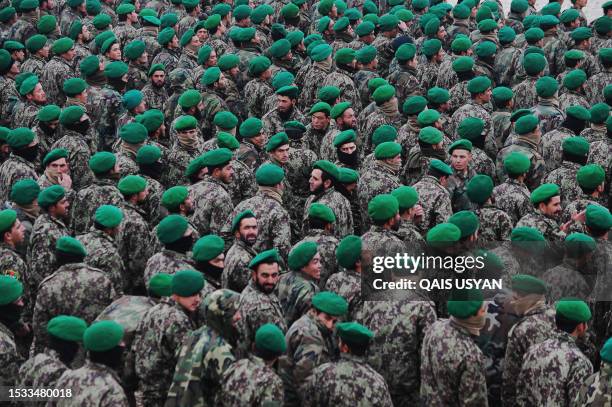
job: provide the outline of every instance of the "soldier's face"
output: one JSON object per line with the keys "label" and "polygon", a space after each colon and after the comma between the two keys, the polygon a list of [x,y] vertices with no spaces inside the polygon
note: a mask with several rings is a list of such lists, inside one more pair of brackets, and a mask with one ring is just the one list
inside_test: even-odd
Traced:
{"label": "soldier's face", "polygon": [[489,88],[483,93],[483,99],[485,102],[489,102],[491,100],[492,90],[493,89]]}
{"label": "soldier's face", "polygon": [[149,194],[149,188],[147,187],[142,191],[138,193],[138,195],[137,202],[141,203],[141,202],[145,201]]}
{"label": "soldier's face", "polygon": [[561,201],[560,196],[554,196],[546,203],[540,203],[539,207],[541,212],[547,217],[556,218],[560,215],[561,211]]}
{"label": "soldier's face", "polygon": [[117,61],[121,60],[121,49],[119,44],[115,43],[116,44],[113,44],[108,52],[108,55],[111,60],[113,60]]}
{"label": "soldier's face", "polygon": [[189,312],[193,313],[197,310],[201,303],[201,295],[202,294],[198,293],[194,295],[189,297],[183,297],[172,295],[176,302],[178,302],[183,308]]}
{"label": "soldier's face", "polygon": [[258,233],[258,229],[257,222],[256,218],[247,218],[241,220],[239,228],[236,233],[236,237],[251,246],[256,243]]}
{"label": "soldier's face", "polygon": [[61,158],[57,160],[50,163],[49,163],[48,167],[49,167],[55,172],[61,174],[68,174],[69,170],[69,168],[68,163],[67,163],[65,158]]}
{"label": "soldier's face", "polygon": [[353,109],[351,108],[347,108],[343,113],[341,117],[342,117],[342,126],[340,126],[344,129],[356,128],[357,124],[357,120]]}
{"label": "soldier's face", "polygon": [[45,104],[47,100],[46,95],[40,83],[37,83],[32,93],[32,101],[37,104]]}
{"label": "soldier's face", "polygon": [[84,43],[85,42],[87,42],[91,40],[91,34],[87,26],[84,25],[82,29],[82,34]]}
{"label": "soldier's face", "polygon": [[143,100],[138,106],[134,108],[134,112],[137,114],[141,114],[145,112],[147,110],[146,107],[146,102]]}
{"label": "soldier's face", "polygon": [[277,104],[278,110],[282,112],[286,112],[290,111],[293,107],[294,105],[294,101],[290,98],[286,96],[281,95],[277,95]]}
{"label": "soldier's face", "polygon": [[310,192],[314,192],[320,189],[323,185],[322,175],[322,171],[319,169],[313,169],[311,173],[311,176],[309,180],[309,188]]}
{"label": "soldier's face", "polygon": [[225,255],[222,253],[213,259],[209,261],[210,264],[216,267],[222,268],[224,267],[224,263]]}
{"label": "soldier's face", "polygon": [[231,183],[233,179],[233,175],[234,173],[233,168],[231,164],[230,164],[223,166],[220,172],[220,177],[221,181],[227,184]]}
{"label": "soldier's face", "polygon": [[356,145],[354,142],[350,142],[342,145],[341,144],[340,151],[341,151],[346,154],[352,154],[356,149]]}
{"label": "soldier's face", "polygon": [[260,148],[262,148],[266,142],[267,140],[266,134],[264,132],[260,132],[260,134],[255,137],[251,138],[251,142],[256,146]]}
{"label": "soldier's face", "polygon": [[286,164],[289,160],[289,145],[283,145],[274,150],[271,154],[274,158],[282,164]]}
{"label": "soldier's face", "polygon": [[321,271],[321,257],[319,253],[317,253],[309,262],[303,269],[304,273],[305,273],[315,279],[318,280],[320,279]]}
{"label": "soldier's face", "polygon": [[208,66],[216,66],[217,62],[217,55],[215,51],[213,50],[212,50],[209,57],[207,61]]}
{"label": "soldier's face", "polygon": [[263,292],[268,294],[272,293],[278,282],[279,278],[279,267],[277,263],[268,264],[264,263],[257,266],[257,270],[253,272],[253,276],[254,280],[257,285]]}
{"label": "soldier's face", "polygon": [[69,213],[68,211],[70,206],[69,201],[65,198],[63,198],[55,204],[55,213],[57,217],[65,219],[67,218]]}
{"label": "soldier's face", "polygon": [[138,63],[142,65],[148,65],[148,53],[145,51],[137,60]]}
{"label": "soldier's face", "polygon": [[322,324],[330,331],[333,331],[336,323],[337,321],[337,317],[332,316],[324,312],[318,312],[317,314],[317,318],[320,322]]}
{"label": "soldier's face", "polygon": [[19,245],[23,242],[25,234],[25,228],[21,222],[17,219],[8,233],[9,233],[11,242],[15,245]]}
{"label": "soldier's face", "polygon": [[451,166],[457,171],[464,171],[466,170],[471,159],[471,153],[466,150],[456,149],[452,151],[451,160]]}
{"label": "soldier's face", "polygon": [[198,36],[193,36],[190,42],[190,46],[191,45],[196,48],[201,46],[201,42]]}
{"label": "soldier's face", "polygon": [[329,118],[324,112],[318,112],[313,114],[311,119],[312,123],[312,127],[317,130],[322,130],[327,128],[329,124],[330,119]]}
{"label": "soldier's face", "polygon": [[206,41],[207,38],[208,40],[208,32],[206,29],[202,28],[196,32],[196,34],[202,43]]}
{"label": "soldier's face", "polygon": [[48,46],[45,46],[38,51],[38,55],[43,58],[47,58],[49,57],[49,53],[50,49]]}
{"label": "soldier's face", "polygon": [[165,72],[163,71],[155,71],[151,77],[151,80],[154,86],[159,87],[165,86],[164,85],[165,81]]}
{"label": "soldier's face", "polygon": [[72,48],[64,54],[64,58],[69,61],[72,61],[76,55],[75,52],[74,48]]}

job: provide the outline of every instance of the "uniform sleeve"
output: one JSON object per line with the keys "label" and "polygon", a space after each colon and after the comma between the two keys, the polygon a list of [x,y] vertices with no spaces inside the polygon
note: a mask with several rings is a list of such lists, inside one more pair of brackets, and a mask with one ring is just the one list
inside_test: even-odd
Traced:
{"label": "uniform sleeve", "polygon": [[583,385],[591,374],[593,373],[593,368],[590,362],[585,358],[581,358],[571,365],[570,370],[568,374],[567,393],[567,400],[575,400],[578,396]]}
{"label": "uniform sleeve", "polygon": [[464,361],[463,366],[464,369],[459,380],[459,385],[458,394],[460,399],[459,401],[461,406],[487,407],[488,405],[487,392],[484,361],[482,355],[475,360],[468,360]]}
{"label": "uniform sleeve", "polygon": [[293,375],[294,382],[297,387],[305,385],[307,379],[311,374],[314,368],[321,364],[326,362],[324,355],[324,344],[320,343],[316,338],[307,335],[303,335],[296,339],[299,341],[294,347],[295,351],[293,355],[293,366],[294,364]]}

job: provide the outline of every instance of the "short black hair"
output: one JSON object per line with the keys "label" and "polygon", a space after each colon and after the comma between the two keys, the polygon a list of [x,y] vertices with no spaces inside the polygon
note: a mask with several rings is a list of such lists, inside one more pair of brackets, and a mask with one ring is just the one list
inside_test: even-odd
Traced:
{"label": "short black hair", "polygon": [[309,217],[308,218],[308,224],[310,229],[324,229],[325,227],[329,222],[327,222],[319,218]]}
{"label": "short black hair", "polygon": [[555,314],[555,319],[556,327],[560,330],[562,331],[570,334],[575,331],[576,328],[581,322],[574,321],[567,318],[558,313]]}
{"label": "short black hair", "polygon": [[365,356],[369,347],[369,342],[363,343],[352,343],[341,339],[343,344],[345,344],[349,349],[349,353],[350,353],[357,356]]}

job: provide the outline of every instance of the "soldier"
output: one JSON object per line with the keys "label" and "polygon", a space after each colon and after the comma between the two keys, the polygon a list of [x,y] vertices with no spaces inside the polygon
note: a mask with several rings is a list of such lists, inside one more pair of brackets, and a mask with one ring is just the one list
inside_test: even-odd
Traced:
{"label": "soldier", "polygon": [[39,143],[36,139],[33,131],[27,128],[18,128],[10,131],[7,139],[7,143],[11,150],[11,153],[7,160],[0,165],[0,202],[6,201],[13,186],[16,182],[25,179],[38,179],[37,166]]}
{"label": "soldier", "polygon": [[238,322],[238,328],[241,340],[240,345],[240,353],[246,355],[255,340],[255,332],[260,326],[266,323],[274,323],[284,331],[287,330],[284,317],[280,303],[274,292],[279,279],[279,258],[277,249],[271,249],[259,253],[249,264],[251,271],[251,280],[241,294],[238,307],[241,318]]}
{"label": "soldier", "polygon": [[[330,118],[331,106],[325,102],[318,102],[313,105],[308,113],[311,117],[311,122],[306,127],[306,131],[304,136],[305,142],[309,149],[313,151],[324,159],[332,161],[336,157],[326,157],[332,155],[333,150],[329,147],[327,134],[336,133],[330,123]],[[345,102],[348,106],[348,102]]]}
{"label": "soldier", "polygon": [[73,61],[75,57],[74,41],[67,37],[63,37],[53,43],[52,50],[54,56],[45,66],[41,80],[42,85],[50,102],[61,106],[65,103],[66,97],[62,90],[64,81],[72,77],[76,77],[73,67]]}
{"label": "soldier", "polygon": [[[490,135],[491,118],[489,112],[485,109],[484,105],[490,102],[492,92],[491,91],[492,82],[489,78],[482,76],[478,76],[468,81],[467,89],[471,96],[471,100],[466,102],[466,104],[458,108],[453,114],[451,120],[451,128],[454,133],[461,122],[467,117],[477,117],[481,119],[485,122],[485,127],[484,131],[488,138]],[[451,95],[453,91],[451,88]]]}
{"label": "soldier", "polygon": [[586,73],[580,69],[576,69],[570,72],[563,78],[563,86],[568,90],[562,94],[559,99],[559,106],[562,111],[566,111],[567,108],[571,106],[581,106],[587,109],[591,106],[585,96],[584,85],[587,78]]}
{"label": "soldier", "polygon": [[389,394],[389,390],[382,376],[380,375],[366,363],[364,356],[375,334],[362,325],[355,322],[345,322],[336,325],[339,337],[340,361],[323,364],[316,368],[304,386],[304,406],[312,406],[328,404],[356,403],[360,400],[372,405],[391,406],[392,402]]}
{"label": "soldier", "polygon": [[306,111],[314,104],[317,98],[318,89],[323,85],[326,77],[331,72],[332,64],[332,57],[331,55],[333,50],[331,46],[323,43],[314,47],[310,53],[310,57],[312,61],[304,76],[301,78],[299,73],[295,81],[301,89],[301,93],[299,96],[299,102],[297,105],[300,109]]}
{"label": "soldier", "polygon": [[[64,108],[72,106],[80,106],[87,112],[89,117],[91,117],[89,113],[93,113],[94,112],[88,104],[88,100],[89,86],[86,81],[80,78],[70,78],[64,82],[63,90],[67,98]],[[90,125],[85,133],[83,138],[87,145],[91,155],[97,151],[97,136],[95,127]],[[60,132],[64,132],[65,128],[60,128]]]}
{"label": "soldier", "polygon": [[598,56],[603,68],[600,72],[596,73],[589,77],[584,87],[586,92],[587,99],[592,103],[604,102],[603,92],[610,80],[612,68],[612,52],[607,48],[601,48]]}
{"label": "soldier", "polygon": [[161,30],[157,36],[157,41],[161,46],[162,48],[152,60],[151,65],[162,64],[165,68],[166,72],[171,72],[178,66],[179,56],[179,40],[174,29],[170,27],[167,27]]}
{"label": "soldier", "polygon": [[72,0],[65,4],[69,7],[64,7],[59,18],[59,30],[63,36],[68,36],[72,22],[76,20],[79,20],[87,15],[84,0]]}
{"label": "soldier", "polygon": [[147,73],[148,80],[142,89],[143,98],[148,109],[157,109],[163,112],[166,111],[166,105],[168,98],[168,94],[166,88],[166,70],[164,66],[160,64],[152,64]]}
{"label": "soldier", "polygon": [[[542,403],[544,399],[561,405],[568,405],[576,398],[583,383],[593,372],[593,366],[586,356],[581,352],[576,343],[577,339],[583,337],[587,331],[586,322],[591,319],[591,313],[586,303],[578,300],[562,300],[557,303],[555,321],[557,329],[557,336],[546,340],[531,347],[525,355],[517,385],[517,403],[522,404],[532,400],[537,403]],[[559,374],[555,380],[548,380],[544,372],[551,368],[558,369]]]}
{"label": "soldier", "polygon": [[438,76],[439,68],[443,58],[443,52],[441,48],[442,45],[440,40],[434,37],[433,39],[429,39],[423,42],[421,50],[427,61],[423,64],[419,65],[418,74],[419,80],[425,90],[435,86]]}
{"label": "soldier", "polygon": [[[163,172],[162,152],[158,146],[154,144],[141,147],[136,155],[136,162],[139,167],[139,173],[148,183],[150,192],[145,201],[145,206],[149,221],[153,223],[159,222],[163,216],[162,212],[161,203],[162,196],[164,192],[164,187],[160,182]],[[163,116],[159,118],[159,123],[163,123]],[[154,133],[160,133],[154,130]]]}
{"label": "soldier", "polygon": [[503,241],[509,240],[512,228],[513,222],[509,215],[502,210],[500,210],[492,200],[493,182],[491,178],[485,175],[478,175],[472,178],[467,185],[466,192],[475,213],[479,218],[481,226],[479,233],[480,240],[484,242]]}
{"label": "soldier", "polygon": [[72,363],[79,350],[79,344],[83,339],[83,334],[87,327],[86,321],[78,317],[61,315],[51,319],[47,325],[46,330],[49,341],[43,352],[35,355],[26,361],[19,369],[19,384],[25,387],[40,386],[41,388],[47,386],[51,387],[55,386],[59,378],[68,370],[68,366]]}
{"label": "soldier", "polygon": [[[467,56],[472,53],[471,49],[472,43],[467,36],[458,36],[457,38],[453,39],[450,45],[450,49],[452,53],[449,58],[445,58],[441,63],[439,67],[439,74],[435,82],[436,86],[445,89],[451,89],[458,81],[457,73],[452,68],[453,62],[462,56]],[[463,12],[463,8],[459,8],[460,12]],[[449,36],[451,36],[450,29],[449,30]],[[420,92],[418,93],[422,94],[425,92]]]}
{"label": "soldier", "polygon": [[[56,262],[52,265],[59,267],[53,273],[42,280],[38,289],[32,324],[34,335],[33,354],[42,351],[47,342],[45,331],[47,324],[54,316],[63,315],[73,315],[84,319],[87,323],[91,323],[103,309],[118,296],[111,281],[104,272],[89,266],[83,262],[87,254],[82,244],[76,239],[68,236],[63,236],[57,240],[55,247]],[[66,296],[66,292],[71,294]]]}
{"label": "soldier", "polygon": [[148,82],[147,68],[149,64],[148,59],[148,55],[146,51],[146,46],[144,42],[140,40],[134,40],[127,44],[124,49],[124,55],[128,61],[128,90],[134,89],[141,90]]}
{"label": "soldier", "polygon": [[68,156],[68,152],[64,149],[54,149],[45,156],[42,163],[45,169],[45,171],[42,176],[37,180],[42,190],[43,189],[52,185],[60,185],[64,187],[67,192],[68,198],[71,202],[74,195],[74,193],[71,188],[72,182],[68,165],[66,160]]}
{"label": "soldier", "polygon": [[[202,305],[205,311],[206,324],[198,329],[187,334],[178,353],[178,357],[175,371],[165,404],[171,406],[187,403],[191,405],[199,403],[208,406],[214,404],[214,400],[221,389],[224,375],[235,362],[234,350],[236,346],[237,336],[236,324],[240,315],[236,313],[239,294],[230,290],[224,289],[215,291],[206,298]],[[206,391],[202,391],[201,383],[206,383],[205,387]]]}
{"label": "soldier", "polygon": [[606,398],[609,393],[607,387],[610,363],[612,362],[612,340],[608,339],[602,348],[599,353],[601,360],[601,364],[599,372],[596,372],[587,378],[581,386],[580,389],[573,402],[577,405],[587,406],[591,407],[605,402]]}
{"label": "soldier", "polygon": [[35,121],[42,104],[45,105],[47,101],[45,93],[36,75],[34,75],[23,81],[19,89],[19,93],[23,101],[16,104],[13,110],[12,127],[25,127],[30,128],[34,127]]}
{"label": "soldier", "polygon": [[323,138],[321,142],[314,145],[309,141],[309,147],[312,151],[321,153],[321,157],[328,156],[330,161],[338,156],[338,147],[334,148],[333,142],[340,132],[352,130],[355,136],[355,141],[361,143],[363,142],[357,140],[357,136],[356,132],[357,126],[357,122],[354,110],[349,102],[341,102],[335,104],[330,111],[330,116],[334,121],[332,126],[330,123],[330,128]]}
{"label": "soldier", "polygon": [[423,209],[423,219],[420,224],[423,231],[427,231],[434,226],[447,220],[452,214],[452,209],[450,193],[446,188],[449,178],[453,173],[451,167],[439,160],[435,159],[430,162],[427,173],[423,176],[421,180],[413,186],[417,192]]}
{"label": "soldier", "polygon": [[360,69],[355,73],[354,78],[355,84],[360,93],[362,107],[366,107],[371,102],[370,95],[374,90],[369,89],[369,81],[374,78],[378,77],[377,69],[378,65],[377,50],[376,48],[370,45],[366,45],[359,49],[356,53],[357,67]]}
{"label": "soldier", "polygon": [[30,38],[37,33],[37,28],[35,27],[38,17],[39,9],[39,3],[32,1],[26,1],[26,5],[19,5],[20,18],[12,25],[9,37],[10,38],[23,44]]}
{"label": "soldier", "polygon": [[275,91],[277,98],[277,104],[275,108],[263,116],[262,119],[264,130],[267,134],[276,134],[284,131],[284,122],[291,121],[305,122],[305,119],[303,115],[297,107],[297,101],[299,90],[297,86],[285,86]]}
{"label": "soldier", "polygon": [[185,15],[179,22],[176,27],[177,31],[177,36],[181,36],[197,23],[198,23],[198,17],[201,12],[201,8],[199,3],[192,0],[187,1],[182,3],[185,9]]}
{"label": "soldier", "polygon": [[189,29],[184,32],[180,38],[180,46],[183,48],[178,61],[176,67],[188,70],[193,72],[198,66],[198,50],[201,46],[200,39],[195,33],[193,29]]}
{"label": "soldier", "polygon": [[391,73],[388,77],[388,83],[398,89],[398,103],[403,106],[404,102],[411,96],[425,93],[425,89],[418,80],[416,50],[414,44],[403,44],[395,51],[395,58],[398,63],[398,69]]}
{"label": "soldier", "polygon": [[399,204],[397,198],[390,194],[380,194],[371,199],[368,205],[368,214],[372,220],[372,225],[367,232],[363,234],[362,239],[363,244],[373,256],[382,256],[388,254],[399,253],[405,251],[405,246],[395,233],[400,227]]}
{"label": "soldier", "polygon": [[263,109],[265,99],[272,91],[269,81],[272,76],[272,72],[270,68],[271,62],[266,56],[256,56],[251,59],[248,64],[248,72],[253,79],[246,83],[243,92],[245,96],[245,103],[247,107],[249,116],[260,118],[266,113]]}
{"label": "soldier", "polygon": [[239,130],[241,138],[240,145],[236,158],[241,161],[251,169],[251,170],[256,171],[265,160],[265,152],[264,147],[267,142],[267,135],[263,130],[263,123],[258,117],[248,117],[240,126]]}
{"label": "soldier", "polygon": [[98,130],[98,151],[110,151],[116,139],[117,129],[117,120],[124,111],[121,94],[124,92],[127,84],[127,75],[129,68],[125,63],[119,61],[115,61],[105,65],[104,72],[107,82],[101,89],[98,102],[103,104],[96,122],[96,127]]}
{"label": "soldier", "polygon": [[[498,35],[499,42],[501,47],[495,55],[494,68],[495,81],[498,86],[504,86],[508,87],[512,85],[512,68],[518,64],[518,60],[520,53],[519,49],[515,45],[514,39],[515,40],[517,33],[521,33],[523,28],[521,22],[517,20],[512,20],[507,20],[508,26],[503,27],[499,30]],[[519,0],[514,2],[522,5],[527,4],[526,1]],[[512,21],[517,23],[513,27]]]}
{"label": "soldier", "polygon": [[222,286],[231,290],[241,293],[248,283],[250,271],[248,265],[252,259],[256,256],[256,252],[252,248],[257,239],[258,231],[257,219],[251,210],[246,210],[233,217],[231,231],[234,235],[234,242],[228,251],[225,257],[224,267],[221,278]]}
{"label": "soldier", "polygon": [[529,197],[530,194],[523,182],[529,169],[530,163],[528,158],[524,154],[517,152],[513,152],[508,155],[504,161],[504,170],[508,177],[502,184],[498,185],[493,189],[492,198],[498,208],[502,210],[509,215],[513,225],[526,214],[532,210],[532,206]]}
{"label": "soldier", "polygon": [[412,247],[419,248],[424,242],[417,225],[422,221],[423,213],[423,208],[417,203],[419,199],[418,194],[414,188],[409,186],[401,186],[390,192],[397,199],[399,204],[400,224],[399,228],[396,232],[397,236],[406,244],[406,247]]}
{"label": "soldier", "polygon": [[[362,122],[360,122],[360,134],[366,135],[373,134],[374,130],[384,124],[390,125],[398,129],[401,125],[401,116],[398,110],[398,101],[395,95],[395,87],[388,85],[384,85],[377,88],[372,95],[372,98],[376,104],[374,111]],[[366,147],[366,153],[370,153],[369,152]]]}
{"label": "soldier", "polygon": [[181,270],[174,275],[172,281],[172,294],[171,299],[163,299],[156,305],[148,310],[136,328],[132,349],[134,354],[136,371],[143,394],[143,405],[148,406],[159,406],[164,404],[168,391],[172,382],[172,377],[178,358],[179,349],[187,335],[196,328],[194,320],[195,314],[202,302],[201,291],[205,283],[201,274],[193,270]]}
{"label": "soldier", "polygon": [[[205,22],[205,28],[208,30],[209,38],[206,45],[210,45],[216,52],[218,58],[219,57],[226,53],[231,53],[235,48],[226,41],[226,35],[227,27],[231,26],[229,20],[226,24],[221,21],[222,16],[214,13],[208,17]],[[225,18],[231,18],[231,8],[228,6],[226,10],[227,14],[224,13]],[[251,27],[247,31],[253,28]],[[253,36],[255,31],[253,30]]]}
{"label": "soldier", "polygon": [[202,129],[203,136],[206,141],[214,135],[212,126],[215,115],[221,111],[228,110],[225,100],[225,94],[227,87],[227,82],[224,75],[218,67],[210,67],[203,74],[200,82],[204,87],[202,90],[202,107],[201,111],[203,124]]}
{"label": "soldier", "polygon": [[0,92],[0,96],[2,119],[0,119],[0,125],[8,126],[9,124],[13,108],[19,99],[19,94],[15,82],[15,77],[20,73],[20,67],[19,63],[12,59],[12,58],[8,51],[4,50],[0,54],[0,83],[2,92]]}
{"label": "soldier", "polygon": [[537,104],[529,109],[539,120],[541,129],[543,134],[560,127],[565,118],[564,114],[559,108],[558,97],[557,99],[558,82],[552,78],[547,76],[545,76],[538,79],[535,84],[535,87],[537,95]]}
{"label": "soldier", "polygon": [[[575,178],[580,189],[580,194],[576,196],[573,200],[567,203],[561,215],[561,221],[566,222],[570,220],[577,214],[585,210],[591,204],[601,204],[604,190],[605,172],[602,167],[597,164],[589,164],[580,168],[577,172]],[[582,230],[582,225],[573,224],[571,230],[579,229]]]}
{"label": "soldier", "polygon": [[39,142],[39,156],[44,157],[50,150],[51,145],[59,139],[59,116],[62,110],[56,105],[48,104],[39,110],[36,116],[37,124],[32,128]]}
{"label": "soldier", "polygon": [[542,136],[542,155],[545,160],[547,170],[550,171],[556,168],[561,164],[562,156],[562,142],[566,139],[580,133],[586,127],[586,123],[590,120],[590,114],[587,108],[580,106],[571,106],[565,109],[566,117],[562,124]]}
{"label": "soldier", "polygon": [[350,102],[352,107],[357,111],[361,110],[361,99],[357,88],[351,76],[355,73],[356,62],[355,57],[355,51],[350,48],[343,48],[336,51],[334,58],[336,65],[336,70],[328,74],[323,83],[323,86],[335,86],[339,88],[344,99]]}
{"label": "soldier", "polygon": [[581,194],[579,186],[576,180],[576,174],[581,167],[586,164],[590,145],[583,137],[569,137],[564,140],[562,145],[563,153],[563,160],[560,167],[549,172],[543,180],[543,183],[550,183],[558,185],[561,191],[561,199],[564,207],[568,204],[575,201]]}
{"label": "soldier", "polygon": [[607,136],[606,121],[610,115],[610,106],[605,103],[597,103],[592,106],[589,112],[590,114],[590,127],[583,130],[579,135],[584,138],[590,143],[602,140],[606,140]]}
{"label": "soldier", "polygon": [[29,277],[28,270],[28,266],[17,251],[18,247],[24,243],[25,229],[23,225],[17,217],[17,212],[11,209],[0,210],[0,275],[6,275],[23,282]]}
{"label": "soldier", "polygon": [[451,66],[452,70],[456,73],[457,79],[457,83],[448,91],[451,95],[450,104],[450,112],[454,112],[462,106],[470,101],[471,95],[467,88],[470,80],[474,78],[474,74],[473,70],[474,62],[472,58],[468,56],[462,56],[455,59]]}
{"label": "soldier", "polygon": [[23,284],[15,278],[9,276],[1,275],[0,279],[3,289],[2,295],[0,297],[0,357],[5,368],[0,376],[0,382],[6,386],[13,386],[17,384],[18,370],[23,361],[17,350],[15,334],[19,324],[17,324],[21,313],[24,308],[24,302],[22,298],[23,290]]}
{"label": "soldier", "polygon": [[31,72],[35,74],[40,78],[42,76],[45,65],[49,56],[50,47],[47,43],[47,37],[41,34],[32,35],[25,43],[26,48],[30,54],[29,58],[21,65],[21,72]]}
{"label": "soldier", "polygon": [[27,248],[34,223],[40,212],[40,208],[38,204],[37,199],[40,189],[39,185],[32,179],[24,179],[14,184],[9,197],[9,202],[12,209],[16,212],[17,216],[24,228],[24,238],[22,242],[16,246],[17,251],[24,259],[27,252]]}
{"label": "soldier", "polygon": [[[124,328],[115,321],[100,321],[87,328],[83,336],[83,344],[89,355],[84,366],[76,370],[67,370],[57,381],[56,385],[65,388],[70,388],[74,390],[73,397],[58,400],[57,404],[63,407],[81,405],[98,404],[102,406],[115,406],[126,407],[130,405],[121,384],[121,380],[115,371],[120,368],[122,361]],[[105,396],[100,400],[100,394]]]}
{"label": "soldier", "polygon": [[177,118],[173,123],[176,134],[177,143],[172,149],[167,159],[168,163],[168,167],[161,182],[165,185],[174,185],[186,183],[185,171],[190,161],[200,155],[202,147],[200,139],[197,119],[189,115],[185,115]]}

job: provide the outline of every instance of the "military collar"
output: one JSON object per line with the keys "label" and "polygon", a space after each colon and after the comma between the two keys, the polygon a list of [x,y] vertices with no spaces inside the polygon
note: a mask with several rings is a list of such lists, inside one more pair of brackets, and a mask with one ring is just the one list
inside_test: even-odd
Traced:
{"label": "military collar", "polygon": [[562,167],[574,170],[578,170],[581,167],[580,164],[574,162],[563,160],[561,166],[562,164]]}
{"label": "military collar", "polygon": [[14,159],[14,160],[27,165],[29,167],[35,172],[35,167],[34,163],[31,162],[18,155],[11,153],[9,157]]}
{"label": "military collar", "polygon": [[250,254],[250,255],[254,256],[258,253],[252,248],[254,247],[250,246],[241,239],[237,238],[239,239],[234,239],[234,244],[238,246]]}
{"label": "military collar", "polygon": [[341,352],[340,355],[340,359],[343,361],[348,362],[352,362],[358,364],[365,364],[367,363],[365,357],[356,355],[349,353]]}

